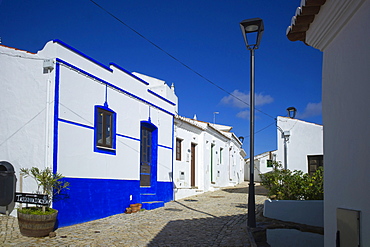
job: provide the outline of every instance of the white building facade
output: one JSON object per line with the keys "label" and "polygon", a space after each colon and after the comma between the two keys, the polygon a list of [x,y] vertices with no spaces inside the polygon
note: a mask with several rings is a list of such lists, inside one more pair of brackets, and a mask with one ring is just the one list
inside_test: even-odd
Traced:
{"label": "white building facade", "polygon": [[19,169],[35,166],[42,168],[49,167],[55,172],[63,174],[71,185],[67,198],[53,202],[53,207],[59,210],[59,227],[96,219],[123,212],[132,203],[143,203],[143,207],[147,209],[156,208],[173,199],[172,167],[173,163],[173,126],[174,116],[177,111],[177,96],[163,81],[139,74],[133,74],[113,63],[106,66],[59,40],[54,40],[47,43],[43,49],[35,54],[0,45],[0,78],[2,89],[0,93],[0,160],[8,161],[14,166],[18,180],[16,191],[33,192],[37,189],[32,179],[24,179],[22,188],[19,182]]}
{"label": "white building facade", "polygon": [[175,116],[174,147],[174,171],[175,199],[179,199],[205,192],[217,190],[221,187],[231,186],[243,182],[244,178],[244,158],[246,154],[239,139],[230,131],[231,127],[204,122],[179,116]]}
{"label": "white building facade", "polygon": [[325,127],[324,140],[325,165],[324,172],[324,210],[325,246],[330,247],[339,246],[370,246],[370,198],[365,191],[370,187],[370,168],[367,160],[370,144],[370,130],[369,126],[370,102],[369,94],[370,90],[369,78],[370,50],[369,44],[370,36],[370,31],[367,24],[370,20],[370,0],[337,1],[327,0],[325,4],[321,3],[319,7],[320,11],[316,15],[308,30],[301,34],[295,31],[295,27],[298,23],[289,27],[287,35],[290,40],[300,40],[313,47],[323,51],[322,99],[323,111],[323,122]]}
{"label": "white building facade", "polygon": [[[269,151],[255,156],[254,159],[254,181],[257,182],[261,182],[260,174],[263,174],[269,172],[273,170],[273,164],[276,160],[276,150],[272,151]],[[244,179],[245,181],[249,181],[250,177],[250,171],[249,169],[250,165],[250,161],[249,157],[246,161]]]}
{"label": "white building facade", "polygon": [[278,116],[277,119],[277,142],[276,161],[281,162],[282,166],[287,165],[287,169],[292,170],[300,170],[306,173],[314,173],[318,167],[323,165],[323,126],[317,124],[306,122],[301,120]]}

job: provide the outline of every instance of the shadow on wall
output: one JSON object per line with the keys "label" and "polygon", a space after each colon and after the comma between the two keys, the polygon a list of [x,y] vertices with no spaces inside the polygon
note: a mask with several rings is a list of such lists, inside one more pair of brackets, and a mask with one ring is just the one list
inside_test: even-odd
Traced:
{"label": "shadow on wall", "polygon": [[249,242],[247,236],[247,227],[246,223],[247,219],[247,214],[239,214],[239,215],[216,217],[209,217],[197,219],[191,219],[170,221],[150,242],[147,246],[218,246],[222,245],[227,246],[247,246]]}

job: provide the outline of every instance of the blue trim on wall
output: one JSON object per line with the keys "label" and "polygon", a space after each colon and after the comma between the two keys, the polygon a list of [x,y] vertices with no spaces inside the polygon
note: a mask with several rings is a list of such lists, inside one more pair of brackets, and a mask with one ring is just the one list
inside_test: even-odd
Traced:
{"label": "blue trim on wall", "polygon": [[140,139],[132,137],[126,136],[127,135],[118,134],[117,132],[117,136],[118,136],[130,139],[137,141],[140,141]]}
{"label": "blue trim on wall", "polygon": [[68,49],[81,56],[89,60],[103,68],[111,72],[113,72],[113,70],[107,66],[101,63],[87,55],[81,52],[69,45],[58,39],[54,39],[53,42],[56,43],[57,43]]}
{"label": "blue trim on wall", "polygon": [[149,89],[147,89],[148,92],[165,101],[170,104],[175,106],[176,104],[168,100],[160,95]]}
{"label": "blue trim on wall", "polygon": [[171,178],[172,188],[171,187],[172,191],[172,200],[176,199],[175,198],[175,191],[174,174],[174,135],[175,137],[174,133],[175,119],[173,116],[172,121],[172,168],[171,172],[172,174]]}
{"label": "blue trim on wall", "polygon": [[68,124],[75,125],[81,127],[87,128],[90,129],[94,129],[94,127],[79,123],[75,122],[74,122],[60,118],[57,119],[60,121]]}
{"label": "blue trim on wall", "polygon": [[[125,209],[131,204],[140,202],[140,181],[138,180],[101,179],[87,178],[67,178],[62,179],[70,183],[70,190],[65,190],[61,196],[56,196],[52,207],[59,211],[58,216],[58,227],[62,227],[85,222],[110,216],[116,214],[124,213]],[[172,182],[158,182],[157,185],[158,189],[157,196],[157,200],[160,201],[168,202],[172,200]],[[130,201],[130,195],[132,195],[132,201]]]}
{"label": "blue trim on wall", "polygon": [[[60,118],[58,118],[58,121],[69,124],[77,126],[94,130],[94,127],[92,126],[90,126],[76,122],[75,122],[68,120]],[[138,141],[140,141],[140,139],[136,138],[121,134],[117,133],[116,132],[116,136],[117,136],[133,140]],[[173,150],[173,147],[170,147],[163,145],[158,144],[158,147],[160,147]]]}
{"label": "blue trim on wall", "polygon": [[[107,107],[99,105],[95,105],[94,120],[94,152],[103,153],[105,154],[116,155],[116,114],[114,111]],[[111,128],[112,142],[112,148],[110,149],[98,146],[97,141],[98,127],[98,109],[102,109],[112,113],[112,124]]]}
{"label": "blue trim on wall", "polygon": [[129,96],[139,100],[162,111],[172,116],[174,116],[174,114],[156,105],[137,96],[125,90],[106,81],[87,72],[65,61],[59,58],[56,58],[56,61],[64,64],[71,68],[84,74],[94,79],[99,81],[104,84],[106,84],[110,87]]}
{"label": "blue trim on wall", "polygon": [[149,85],[149,83],[138,77],[127,70],[114,63],[111,63],[109,64],[117,68],[123,72],[124,72],[134,78],[138,80],[146,85]]}
{"label": "blue trim on wall", "polygon": [[56,62],[55,79],[55,84],[54,103],[54,128],[53,147],[53,173],[57,173],[58,151],[58,128],[59,108],[59,94],[60,74],[60,64]]}
{"label": "blue trim on wall", "polygon": [[172,147],[170,147],[158,144],[158,147],[160,147],[172,150]]}

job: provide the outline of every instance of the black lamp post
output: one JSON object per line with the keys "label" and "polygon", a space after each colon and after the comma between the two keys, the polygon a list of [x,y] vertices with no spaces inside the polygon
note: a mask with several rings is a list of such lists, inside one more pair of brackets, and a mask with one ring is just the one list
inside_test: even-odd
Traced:
{"label": "black lamp post", "polygon": [[[248,19],[241,22],[240,25],[246,46],[246,47],[250,52],[250,156],[250,179],[249,183],[248,206],[248,221],[247,223],[249,227],[256,227],[255,202],[254,172],[254,114],[255,102],[254,79],[254,72],[255,68],[254,63],[254,50],[258,49],[262,36],[264,29],[263,20],[259,18],[254,18],[252,19]],[[254,36],[255,40],[250,44],[248,40],[248,36]]]}

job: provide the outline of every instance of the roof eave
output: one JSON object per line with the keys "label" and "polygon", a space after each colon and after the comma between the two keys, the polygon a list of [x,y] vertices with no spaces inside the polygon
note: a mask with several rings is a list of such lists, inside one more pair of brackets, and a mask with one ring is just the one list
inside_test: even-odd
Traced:
{"label": "roof eave", "polygon": [[303,41],[306,45],[306,33],[309,29],[311,23],[314,21],[315,17],[320,11],[321,6],[325,4],[326,0],[302,0],[300,7],[298,7],[295,14],[292,18],[291,23],[286,32],[287,38],[291,41]]}

